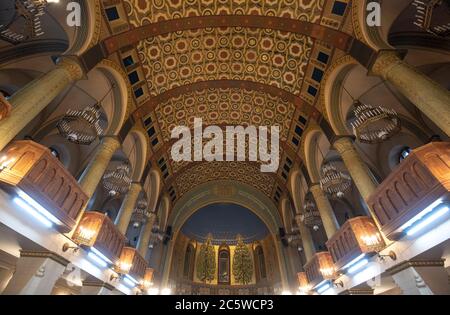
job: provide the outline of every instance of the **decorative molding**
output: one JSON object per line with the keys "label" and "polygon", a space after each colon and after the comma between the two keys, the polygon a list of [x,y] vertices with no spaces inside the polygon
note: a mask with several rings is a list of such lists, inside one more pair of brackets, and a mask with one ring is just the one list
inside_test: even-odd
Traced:
{"label": "decorative molding", "polygon": [[38,251],[20,250],[20,257],[23,258],[48,258],[64,266],[65,268],[70,262],[70,261],[63,257],[53,252],[45,251]]}
{"label": "decorative molding", "polygon": [[83,281],[82,283],[83,287],[93,287],[104,288],[108,290],[112,291],[116,288],[115,287],[108,283],[103,282],[94,280]]}
{"label": "decorative molding", "polygon": [[391,275],[394,275],[398,273],[411,267],[415,268],[420,267],[444,267],[445,259],[442,259],[438,260],[413,260],[405,261],[390,268],[385,271]]}

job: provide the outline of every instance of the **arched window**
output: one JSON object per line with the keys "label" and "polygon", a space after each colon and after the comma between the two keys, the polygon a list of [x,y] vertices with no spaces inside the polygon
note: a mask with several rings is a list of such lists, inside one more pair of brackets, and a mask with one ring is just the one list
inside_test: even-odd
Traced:
{"label": "arched window", "polygon": [[255,256],[256,260],[257,272],[259,280],[266,279],[267,275],[266,271],[265,258],[262,246],[257,246],[255,250]]}
{"label": "arched window", "polygon": [[192,280],[193,279],[193,275],[195,258],[195,249],[193,245],[189,244],[186,250],[184,266],[183,272],[183,276],[188,279]]}
{"label": "arched window", "polygon": [[229,247],[225,245],[223,245],[219,248],[218,263],[218,283],[221,284],[230,284],[230,256]]}

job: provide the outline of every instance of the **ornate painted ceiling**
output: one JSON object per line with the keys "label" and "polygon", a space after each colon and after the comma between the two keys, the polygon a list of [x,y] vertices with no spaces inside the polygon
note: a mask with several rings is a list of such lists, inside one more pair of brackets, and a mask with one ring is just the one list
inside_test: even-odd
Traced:
{"label": "ornate painted ceiling", "polygon": [[[190,190],[203,183],[218,179],[229,179],[245,183],[262,191],[276,202],[281,192],[286,189],[286,180],[294,162],[298,161],[302,134],[311,118],[319,120],[321,116],[317,102],[323,75],[333,57],[335,49],[328,43],[335,40],[342,48],[349,39],[347,34],[332,37],[333,32],[341,30],[348,14],[348,0],[150,0],[123,0],[122,5],[127,17],[126,25],[118,27],[116,22],[110,24],[113,35],[120,34],[128,28],[131,36],[111,40],[106,43],[107,49],[113,50],[120,46],[122,59],[127,55],[126,50],[132,44],[138,64],[146,92],[144,97],[136,98],[137,108],[134,118],[142,121],[150,136],[152,160],[161,170],[165,183],[165,188],[174,201]],[[280,168],[276,174],[262,174],[258,164],[246,162],[204,162],[191,165],[187,162],[174,162],[170,157],[171,140],[170,133],[175,126],[184,125],[193,128],[193,118],[202,118],[204,125],[235,126],[280,126],[282,144]],[[221,18],[209,21],[194,18],[207,16]],[[293,32],[283,31],[288,25],[297,29]],[[247,27],[249,23],[264,25],[257,27]],[[132,70],[124,67],[128,74],[138,66],[133,64]],[[314,30],[313,24],[321,27]],[[313,37],[326,39],[317,41]],[[268,18],[261,22],[260,17]]]}

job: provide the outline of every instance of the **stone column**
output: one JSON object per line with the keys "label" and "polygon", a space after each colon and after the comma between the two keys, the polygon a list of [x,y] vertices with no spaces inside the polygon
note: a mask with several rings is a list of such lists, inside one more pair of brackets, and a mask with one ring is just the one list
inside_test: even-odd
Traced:
{"label": "stone column", "polygon": [[[111,136],[107,136],[102,138],[101,142],[96,149],[94,154],[79,180],[79,183],[82,189],[87,195],[89,199],[92,197],[109,164],[113,155],[120,147],[120,143],[117,137]],[[81,218],[82,213],[78,216]]]}
{"label": "stone column", "polygon": [[9,282],[3,294],[8,295],[50,295],[56,282],[64,272],[69,262],[61,256],[51,252],[43,252],[21,251],[21,256],[18,261],[15,272],[12,278]]}
{"label": "stone column", "polygon": [[81,289],[81,295],[111,295],[114,289],[115,289],[112,285],[100,281],[96,281],[92,280],[94,281],[83,281],[83,285]]}
{"label": "stone column", "polygon": [[301,215],[296,215],[295,219],[300,232],[304,253],[305,253],[306,261],[310,261],[313,257],[315,253],[315,248],[311,233],[308,227],[303,223],[301,219]]}
{"label": "stone column", "polygon": [[142,227],[138,241],[137,248],[138,252],[142,255],[141,256],[145,258],[147,254],[150,238],[152,234],[152,230],[154,223],[156,219],[156,215],[152,213],[150,217],[148,219],[145,225]]}
{"label": "stone column", "polygon": [[83,77],[83,70],[79,63],[74,59],[67,57],[60,60],[56,68],[34,80],[13,95],[7,102],[11,105],[12,109],[8,116],[0,121],[0,151],[23,129],[54,99],[66,88],[72,83]]}
{"label": "stone column", "polygon": [[328,239],[329,239],[336,233],[339,228],[339,225],[332,207],[326,195],[321,188],[319,184],[312,184],[310,190],[313,195],[315,201],[320,214],[325,231]]}
{"label": "stone column", "polygon": [[140,183],[132,183],[127,194],[126,195],[123,201],[120,209],[115,221],[115,223],[121,233],[125,235],[133,213],[139,194],[142,190],[142,187]]}
{"label": "stone column", "polygon": [[382,77],[388,81],[401,93],[407,98],[423,113],[450,137],[450,92],[442,86],[435,82],[425,75],[416,69],[400,59],[398,52],[390,50],[381,50],[371,68],[371,74],[377,75]]}
{"label": "stone column", "polygon": [[397,285],[402,291],[404,295],[450,295],[450,288],[448,275],[444,267],[444,260],[418,260],[414,261],[412,260],[403,262],[396,266],[388,270]]}

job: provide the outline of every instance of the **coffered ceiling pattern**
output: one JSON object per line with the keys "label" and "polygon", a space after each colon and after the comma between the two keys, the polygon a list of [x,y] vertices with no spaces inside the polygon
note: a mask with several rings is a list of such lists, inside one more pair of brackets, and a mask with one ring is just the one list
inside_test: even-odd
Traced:
{"label": "coffered ceiling pattern", "polygon": [[190,168],[188,172],[183,172],[176,180],[177,191],[180,197],[198,185],[208,182],[218,180],[233,180],[247,184],[259,190],[268,196],[271,197],[272,190],[275,183],[275,180],[272,174],[266,173],[261,173],[259,165],[256,163],[240,162],[210,162],[208,163],[201,163]]}
{"label": "coffered ceiling pattern", "polygon": [[325,0],[205,0],[201,1],[195,0],[152,0],[148,1],[140,0],[125,0],[124,4],[131,23],[135,27],[164,20],[174,19],[193,16],[218,15],[251,15],[274,16],[301,20],[311,22],[317,22],[320,18],[321,12],[324,6]]}
{"label": "coffered ceiling pattern", "polygon": [[187,126],[192,129],[194,118],[202,118],[204,125],[224,125],[228,124],[240,126],[247,126],[251,125],[260,126],[278,126],[280,129],[280,138],[284,141],[286,140],[292,118],[296,109],[293,104],[265,93],[257,91],[250,91],[236,88],[228,89],[209,89],[181,95],[166,102],[159,105],[156,109],[156,114],[163,137],[166,142],[170,141],[171,135],[171,131],[177,126]]}
{"label": "coffered ceiling pattern", "polygon": [[[320,78],[327,66],[327,61],[318,60],[319,50],[331,60],[334,46],[346,51],[352,38],[339,30],[345,17],[331,14],[331,3],[324,0],[125,0],[122,3],[128,19],[129,31],[118,34],[105,42],[105,47],[111,52],[133,48],[138,55],[138,63],[147,89],[145,101],[140,102],[134,116],[135,120],[142,120],[151,137],[159,139],[152,146],[152,161],[157,162],[164,176],[166,188],[173,202],[195,186],[214,180],[234,180],[251,185],[275,200],[274,194],[285,189],[285,182],[293,161],[297,161],[298,144],[293,144],[294,137],[300,137],[310,118],[317,120],[321,115],[315,103],[317,93],[320,88]],[[211,125],[226,126],[280,126],[280,168],[276,174],[261,173],[259,164],[250,162],[176,162],[171,159],[171,130],[177,126],[187,126],[192,129],[194,118],[202,118],[204,127]],[[313,69],[317,73],[312,80]]]}
{"label": "coffered ceiling pattern", "polygon": [[191,83],[212,80],[243,80],[259,82],[278,87],[295,94],[300,93],[306,68],[313,43],[312,39],[306,36],[292,33],[285,33],[269,29],[229,28],[212,28],[175,32],[150,38],[140,42],[138,49],[144,72],[150,91],[150,95],[157,95],[171,89]]}

